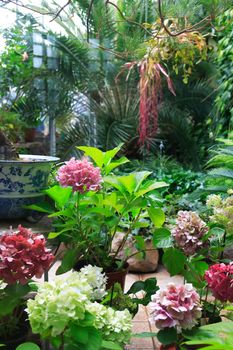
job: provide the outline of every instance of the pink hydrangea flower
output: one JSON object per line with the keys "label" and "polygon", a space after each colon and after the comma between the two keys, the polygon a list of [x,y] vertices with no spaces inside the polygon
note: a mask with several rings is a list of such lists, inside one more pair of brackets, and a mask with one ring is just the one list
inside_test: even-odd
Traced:
{"label": "pink hydrangea flower", "polygon": [[179,211],[176,221],[176,227],[172,230],[172,234],[177,246],[188,256],[193,255],[202,248],[208,244],[202,240],[203,236],[208,232],[208,227],[204,221],[202,221],[200,217],[195,212],[189,211]]}
{"label": "pink hydrangea flower", "polygon": [[233,263],[227,265],[223,263],[219,263],[219,264],[212,265],[206,272],[205,274],[205,278],[211,291],[214,296],[214,297],[223,302],[233,302]]}
{"label": "pink hydrangea flower", "polygon": [[178,286],[172,283],[167,285],[166,289],[162,289],[157,292],[152,298],[151,306],[152,312],[152,319],[155,323],[156,327],[160,329],[176,327],[179,333],[182,329],[190,329],[196,325],[197,321],[201,316],[200,298],[198,294],[191,284],[187,284]]}
{"label": "pink hydrangea flower", "polygon": [[18,282],[25,285],[31,278],[35,277],[40,278],[45,271],[48,270],[54,258],[53,254],[50,253],[50,250],[45,247],[45,240],[43,236],[31,232],[31,230],[25,228],[20,225],[17,232],[7,233],[0,236],[0,279],[9,284],[14,284]]}
{"label": "pink hydrangea flower", "polygon": [[79,160],[74,159],[76,158],[72,158],[68,161],[64,165],[59,168],[58,173],[57,179],[61,185],[65,187],[70,186],[72,187],[74,192],[77,191],[83,193],[89,191],[98,191],[100,188],[100,184],[102,181],[100,170],[98,167],[94,167],[92,163],[90,163],[87,159]]}

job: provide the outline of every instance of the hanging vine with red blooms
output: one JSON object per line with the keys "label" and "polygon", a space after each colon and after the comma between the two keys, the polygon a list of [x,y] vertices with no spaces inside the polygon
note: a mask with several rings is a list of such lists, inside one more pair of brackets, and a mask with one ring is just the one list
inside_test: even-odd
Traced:
{"label": "hanging vine with red blooms", "polygon": [[[192,70],[198,59],[206,59],[207,55],[207,46],[206,41],[202,34],[198,32],[183,32],[178,36],[170,36],[158,20],[157,22],[152,25],[146,27],[150,28],[153,35],[147,42],[147,52],[142,60],[138,62],[134,61],[130,63],[125,63],[124,68],[129,69],[129,75],[133,67],[137,65],[139,69],[140,116],[139,119],[139,146],[145,145],[149,139],[153,138],[156,134],[158,129],[158,124],[159,106],[162,100],[162,76],[166,79],[168,88],[175,97],[175,89],[169,75],[161,62],[172,62],[172,70],[177,74],[182,74],[184,83],[187,83]],[[171,19],[164,21],[168,30],[179,31],[179,19]]]}
{"label": "hanging vine with red blooms", "polygon": [[140,145],[146,144],[147,139],[154,137],[156,135],[158,127],[158,115],[159,105],[162,99],[162,89],[161,72],[166,78],[168,87],[172,94],[175,95],[175,93],[172,82],[170,78],[164,69],[160,64],[156,63],[150,58],[146,58],[139,63],[140,80],[139,84],[140,100],[140,107],[139,130],[139,141]]}

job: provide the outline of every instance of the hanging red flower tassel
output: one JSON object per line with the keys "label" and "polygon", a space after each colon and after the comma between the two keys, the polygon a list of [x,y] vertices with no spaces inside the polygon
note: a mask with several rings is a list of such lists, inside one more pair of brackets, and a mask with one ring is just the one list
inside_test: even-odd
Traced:
{"label": "hanging red flower tassel", "polygon": [[174,87],[170,78],[164,69],[160,64],[156,63],[150,58],[147,58],[140,62],[139,66],[140,80],[139,84],[140,96],[140,109],[139,132],[139,143],[141,146],[146,144],[146,141],[156,135],[158,128],[158,114],[159,104],[162,98],[162,90],[161,73],[166,77],[169,90],[175,95]]}
{"label": "hanging red flower tassel", "polygon": [[139,84],[140,98],[140,102],[139,133],[139,145],[142,146],[146,144],[147,140],[155,136],[157,132],[158,128],[158,123],[159,105],[162,99],[162,83],[161,74],[166,77],[168,88],[174,96],[176,95],[172,81],[166,71],[161,64],[155,62],[152,58],[148,57],[139,62],[139,63],[135,61],[126,63],[124,67],[129,70],[126,79],[127,80],[132,69],[137,64],[139,68],[140,79]]}

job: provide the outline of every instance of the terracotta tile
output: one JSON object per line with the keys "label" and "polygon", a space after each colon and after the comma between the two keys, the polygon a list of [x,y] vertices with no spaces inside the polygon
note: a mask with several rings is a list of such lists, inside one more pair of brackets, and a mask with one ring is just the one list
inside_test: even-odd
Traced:
{"label": "terracotta tile", "polygon": [[147,322],[148,320],[148,316],[145,306],[141,305],[140,304],[139,309],[138,313],[135,316],[133,320],[134,321],[143,321]]}
{"label": "terracotta tile", "polygon": [[[152,338],[141,338],[143,339],[137,338],[132,338],[132,339],[129,345],[131,350],[134,349],[153,349],[153,345]],[[138,321],[140,322],[134,321],[133,322],[133,333],[139,333],[146,332],[150,332],[150,329],[148,321],[144,322]]]}
{"label": "terracotta tile", "polygon": [[127,274],[125,284],[125,291],[127,292],[134,282],[139,281],[139,275],[137,274]]}

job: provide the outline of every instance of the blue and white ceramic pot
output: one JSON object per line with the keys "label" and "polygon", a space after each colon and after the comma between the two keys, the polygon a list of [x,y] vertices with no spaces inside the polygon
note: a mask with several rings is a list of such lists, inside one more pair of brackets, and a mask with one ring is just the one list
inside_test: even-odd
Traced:
{"label": "blue and white ceramic pot", "polygon": [[28,155],[20,155],[20,160],[0,160],[0,219],[16,219],[30,216],[29,215],[29,211],[23,207],[26,205],[34,204],[41,200],[43,195],[42,191],[47,188],[47,184],[52,165],[59,160],[59,158],[46,156]]}

